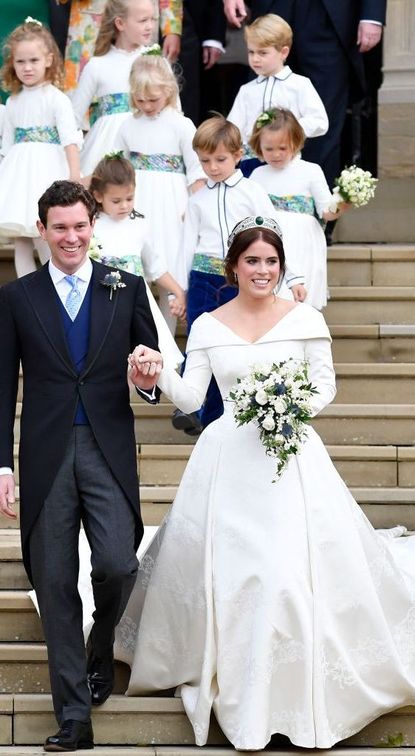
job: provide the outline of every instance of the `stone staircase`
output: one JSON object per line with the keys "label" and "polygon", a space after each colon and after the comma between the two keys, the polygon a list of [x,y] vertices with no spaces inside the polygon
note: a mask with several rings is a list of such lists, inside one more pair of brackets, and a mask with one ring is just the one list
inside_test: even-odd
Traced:
{"label": "stone staircase", "polygon": [[[415,529],[415,244],[334,245],[329,251],[330,300],[325,313],[332,334],[338,391],[335,401],[313,423],[327,445],[335,465],[375,527],[386,527],[399,523]],[[43,752],[39,746],[55,726],[50,702],[46,651],[39,619],[27,594],[28,584],[22,567],[18,523],[2,520],[0,534],[0,756],[31,756]],[[127,698],[122,695],[128,681],[128,667],[117,663],[115,693],[104,706],[93,712],[97,755],[194,756],[196,750],[191,729],[184,714],[180,700],[167,696],[148,698]],[[157,525],[171,504],[194,441],[171,427],[172,406],[166,399],[154,408],[132,397],[137,429],[137,455],[140,474],[143,515],[146,525]],[[336,749],[337,754],[380,756],[385,746],[394,746],[396,754],[404,754],[404,747],[415,746],[415,705],[385,715]],[[203,750],[210,756],[232,752],[213,719],[208,746]],[[0,283],[14,277],[11,248],[4,246],[0,248]],[[289,747],[286,740],[275,738],[269,751],[287,755],[304,751]],[[16,418],[16,443],[19,436],[20,403]],[[178,339],[183,346],[183,333]]]}

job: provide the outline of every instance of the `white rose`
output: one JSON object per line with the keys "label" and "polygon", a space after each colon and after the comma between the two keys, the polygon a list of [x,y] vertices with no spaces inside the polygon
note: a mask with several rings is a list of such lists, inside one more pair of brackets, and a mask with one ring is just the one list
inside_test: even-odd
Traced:
{"label": "white rose", "polygon": [[264,389],[259,389],[255,395],[255,399],[257,403],[261,405],[265,405],[268,401],[268,396]]}
{"label": "white rose", "polygon": [[271,415],[266,415],[262,422],[262,426],[265,430],[272,431],[275,427],[275,423]]}
{"label": "white rose", "polygon": [[273,401],[273,405],[274,409],[277,414],[283,414],[286,410],[286,404],[285,400],[281,397],[276,397]]}

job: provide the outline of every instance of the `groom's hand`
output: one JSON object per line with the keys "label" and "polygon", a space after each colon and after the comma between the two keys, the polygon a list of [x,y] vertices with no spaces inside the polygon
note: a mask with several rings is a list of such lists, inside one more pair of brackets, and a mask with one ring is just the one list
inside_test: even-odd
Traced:
{"label": "groom's hand", "polygon": [[158,376],[163,366],[163,360],[160,353],[143,345],[138,345],[128,359],[129,367],[129,378],[135,386],[145,391],[151,389],[156,385]]}
{"label": "groom's hand", "polygon": [[15,504],[15,482],[13,474],[2,474],[0,477],[0,513],[7,517],[15,519],[17,516],[16,514],[10,505]]}

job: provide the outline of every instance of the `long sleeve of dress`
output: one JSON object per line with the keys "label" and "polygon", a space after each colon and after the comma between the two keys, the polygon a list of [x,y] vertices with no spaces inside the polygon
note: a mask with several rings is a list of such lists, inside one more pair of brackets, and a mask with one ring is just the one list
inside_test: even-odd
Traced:
{"label": "long sleeve of dress", "polygon": [[332,201],[332,195],[323,172],[319,165],[315,164],[313,167],[313,174],[310,181],[310,191],[314,200],[315,206],[319,217],[322,217],[324,211],[327,211]]}
{"label": "long sleeve of dress", "polygon": [[72,103],[78,127],[82,127],[83,121],[89,107],[95,95],[97,87],[97,82],[96,78],[94,61],[90,60],[85,66],[80,77],[80,79],[72,97]]}
{"label": "long sleeve of dress", "polygon": [[324,407],[331,403],[336,393],[335,374],[332,359],[330,340],[327,338],[314,338],[305,341],[305,358],[309,363],[309,375],[311,383],[317,388],[318,393],[314,395],[311,401],[313,412],[313,416],[317,415]]}
{"label": "long sleeve of dress", "polygon": [[74,144],[81,148],[82,142],[82,135],[77,126],[72,104],[68,96],[63,93],[59,92],[56,98],[55,116],[56,120],[56,126],[58,130],[60,141],[63,147]]}
{"label": "long sleeve of dress", "polygon": [[187,118],[183,118],[182,132],[180,140],[181,152],[182,154],[186,172],[186,177],[188,186],[201,179],[206,179],[206,175],[203,170],[198,157],[192,146],[192,142],[196,129],[191,120]]}
{"label": "long sleeve of dress", "polygon": [[207,351],[203,349],[198,349],[188,353],[186,360],[186,366],[184,374],[182,377],[171,368],[165,367],[160,374],[158,381],[158,386],[161,390],[180,410],[186,413],[190,413],[199,409],[202,405],[208,388],[212,373]]}
{"label": "long sleeve of dress", "polygon": [[155,281],[167,272],[167,266],[164,260],[160,254],[154,254],[154,251],[148,242],[145,240],[141,252],[141,256],[145,277],[147,281]]}

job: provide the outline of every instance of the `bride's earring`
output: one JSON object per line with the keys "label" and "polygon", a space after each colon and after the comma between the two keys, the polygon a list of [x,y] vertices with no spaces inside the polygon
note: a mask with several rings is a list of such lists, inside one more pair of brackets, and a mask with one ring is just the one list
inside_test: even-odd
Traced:
{"label": "bride's earring", "polygon": [[234,278],[234,282],[237,286],[238,282],[238,277],[236,273],[236,272],[233,273]]}

